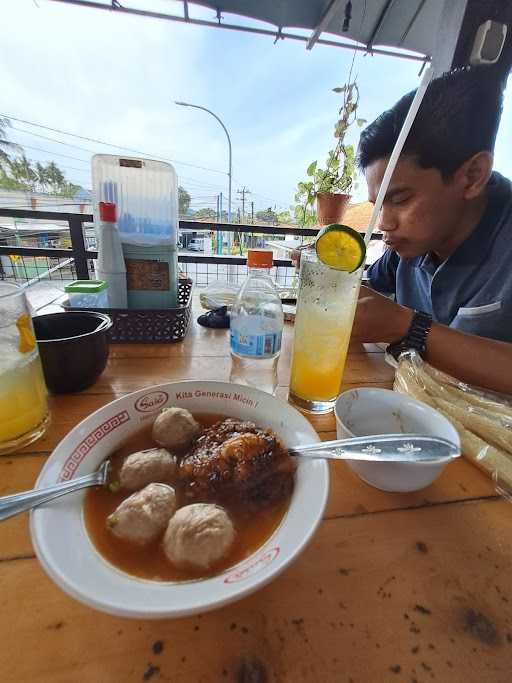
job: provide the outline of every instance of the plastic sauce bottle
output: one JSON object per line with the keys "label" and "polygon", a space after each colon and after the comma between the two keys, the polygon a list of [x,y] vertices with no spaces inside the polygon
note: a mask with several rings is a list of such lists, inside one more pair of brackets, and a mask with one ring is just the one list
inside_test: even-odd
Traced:
{"label": "plastic sauce bottle", "polygon": [[277,386],[277,366],[280,353],[284,320],[281,301],[270,274],[270,269],[274,263],[272,251],[252,249],[248,251],[247,263],[249,270],[248,278],[238,294],[230,315],[230,340],[232,364],[230,382],[251,386],[273,394]]}
{"label": "plastic sauce bottle", "polygon": [[98,279],[108,282],[108,299],[110,308],[127,308],[127,291],[126,268],[119,234],[116,222],[116,204],[107,202],[99,202],[100,224],[98,230],[98,256],[96,264],[96,274]]}

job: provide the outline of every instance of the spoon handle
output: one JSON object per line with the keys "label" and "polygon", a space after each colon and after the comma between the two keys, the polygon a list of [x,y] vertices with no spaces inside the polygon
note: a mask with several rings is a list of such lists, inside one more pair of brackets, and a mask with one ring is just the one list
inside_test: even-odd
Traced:
{"label": "spoon handle", "polygon": [[77,491],[84,488],[105,483],[108,469],[108,462],[104,462],[100,469],[91,474],[87,475],[43,489],[36,489],[2,497],[0,497],[0,521],[4,520],[71,492]]}
{"label": "spoon handle", "polygon": [[289,451],[291,455],[344,460],[356,460],[382,462],[433,462],[454,459],[460,455],[459,448],[452,442],[442,438],[425,435],[409,434],[385,434],[327,441],[309,445],[292,447]]}

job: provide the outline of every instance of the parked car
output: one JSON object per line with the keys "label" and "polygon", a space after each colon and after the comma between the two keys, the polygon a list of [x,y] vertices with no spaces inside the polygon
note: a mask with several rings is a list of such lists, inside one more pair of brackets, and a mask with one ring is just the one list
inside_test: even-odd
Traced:
{"label": "parked car", "polygon": [[187,248],[190,250],[195,251],[204,251],[204,239],[196,238],[197,239],[192,239],[188,244]]}

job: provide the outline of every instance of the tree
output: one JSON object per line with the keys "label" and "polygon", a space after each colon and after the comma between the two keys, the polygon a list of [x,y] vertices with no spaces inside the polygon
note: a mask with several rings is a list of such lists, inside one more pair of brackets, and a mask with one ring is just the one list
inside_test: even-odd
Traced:
{"label": "tree", "polygon": [[57,194],[65,183],[65,176],[57,165],[52,161],[47,166],[47,179],[48,183],[53,191]]}
{"label": "tree", "polygon": [[194,220],[202,221],[215,220],[217,219],[217,215],[216,211],[210,208],[204,208],[198,210],[194,212],[193,216]]}
{"label": "tree", "polygon": [[9,176],[0,168],[0,188],[3,189],[13,191],[27,191],[27,187],[24,183],[20,182]]}
{"label": "tree", "polygon": [[6,118],[0,117],[0,169],[4,169],[9,161],[9,152],[19,151],[20,147],[14,143],[8,140],[7,136],[6,129],[11,126],[10,120]]}
{"label": "tree", "polygon": [[190,194],[182,187],[178,185],[178,195],[179,215],[186,215],[188,211],[190,206],[191,200]]}
{"label": "tree", "polygon": [[292,223],[292,218],[289,211],[285,210],[277,214],[278,225],[279,224],[288,224]]}
{"label": "tree", "polygon": [[35,189],[37,182],[37,175],[32,166],[30,161],[26,157],[24,153],[20,156],[13,159],[9,158],[7,160],[7,164],[8,174],[16,181],[24,185],[26,189],[33,191]]}
{"label": "tree", "polygon": [[47,167],[39,162],[36,162],[36,166],[35,170],[37,177],[38,184],[42,191],[45,192],[47,191],[47,187],[49,182],[48,171]]}
{"label": "tree", "polygon": [[256,212],[255,217],[259,223],[260,222],[269,223],[273,225],[277,225],[278,221],[277,214],[273,211],[271,207],[269,207],[265,210]]}
{"label": "tree", "polygon": [[57,194],[63,197],[72,198],[83,188],[79,185],[68,182],[64,182]]}
{"label": "tree", "polygon": [[54,195],[71,198],[80,190],[81,186],[68,182],[60,168],[53,161],[46,164],[39,162],[33,163],[24,154],[13,158],[7,157],[5,169],[0,168],[0,187],[9,190],[33,191],[50,192]]}

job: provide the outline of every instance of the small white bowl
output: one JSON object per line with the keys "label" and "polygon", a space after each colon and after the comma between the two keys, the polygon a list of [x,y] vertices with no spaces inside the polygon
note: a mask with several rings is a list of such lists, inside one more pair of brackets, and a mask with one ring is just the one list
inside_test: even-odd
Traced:
{"label": "small white bowl", "polygon": [[[326,461],[299,459],[294,488],[289,507],[280,525],[261,547],[238,564],[213,577],[181,582],[152,581],[132,576],[111,565],[94,547],[85,527],[82,507],[85,491],[65,496],[32,511],[30,525],[33,544],[39,560],[50,577],[68,594],[91,607],[115,615],[138,618],[161,618],[178,617],[213,609],[241,598],[268,583],[296,558],[313,534],[322,517],[328,494],[328,469]],[[146,388],[113,401],[89,416],[67,434],[46,462],[36,484],[40,488],[93,472],[103,460],[145,425],[150,424],[164,406],[178,406],[199,414],[223,415],[255,422],[258,426],[272,428],[287,445],[316,442],[320,440],[310,423],[295,408],[258,389],[211,381],[184,381]]]}
{"label": "small white bowl", "polygon": [[[361,388],[347,391],[340,395],[335,406],[336,429],[338,438],[395,433],[411,433],[442,437],[453,442],[460,448],[460,440],[457,432],[448,419],[432,408],[408,396],[389,390],[377,388]],[[345,462],[363,481],[381,490],[391,492],[408,492],[420,490],[430,485],[439,475],[446,464],[377,462],[351,461]]]}

